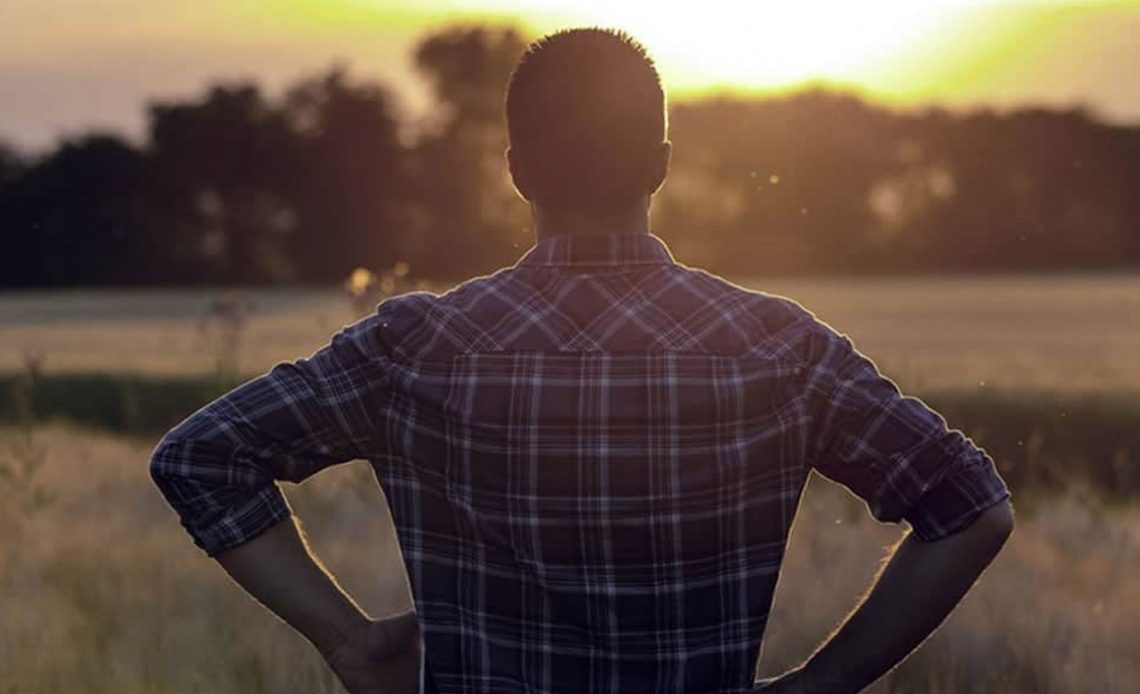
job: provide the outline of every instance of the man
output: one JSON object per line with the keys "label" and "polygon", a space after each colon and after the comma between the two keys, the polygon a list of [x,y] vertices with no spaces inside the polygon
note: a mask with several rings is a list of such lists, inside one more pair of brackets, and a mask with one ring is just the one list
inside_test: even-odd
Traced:
{"label": "man", "polygon": [[[903,397],[849,341],[790,300],[746,290],[677,263],[648,226],[649,199],[664,182],[669,159],[664,96],[655,68],[640,45],[622,33],[590,29],[561,32],[532,44],[511,78],[506,101],[510,173],[533,214],[538,242],[514,267],[466,283],[441,296],[418,292],[388,300],[309,358],[278,366],[194,414],[165,437],[152,457],[152,475],[198,544],[254,596],[315,644],[351,692],[607,692],[857,692],[900,661],[941,622],[1003,545],[1013,526],[1007,490],[987,455],[918,400]],[[755,682],[755,666],[785,545],[806,475],[813,469],[846,485],[883,521],[908,521],[912,527],[861,604],[806,664],[773,681]],[[323,468],[355,458],[369,459],[388,499],[413,592],[415,612],[375,621],[365,615],[308,552],[275,481],[299,482]]]}

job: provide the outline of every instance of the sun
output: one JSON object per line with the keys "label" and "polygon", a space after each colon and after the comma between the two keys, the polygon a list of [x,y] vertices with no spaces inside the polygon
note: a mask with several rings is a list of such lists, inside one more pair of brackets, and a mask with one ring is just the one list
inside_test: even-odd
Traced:
{"label": "sun", "polygon": [[[622,23],[651,46],[660,59],[669,82],[684,88],[720,85],[747,88],[778,88],[815,80],[850,82],[861,80],[920,41],[937,25],[938,13],[930,7],[916,9],[914,1],[905,9],[887,3],[759,2],[707,2],[678,4],[677,8],[643,15],[632,12],[622,3]],[[701,12],[679,9],[700,4]]]}
{"label": "sun", "polygon": [[626,29],[649,47],[671,89],[685,91],[715,88],[776,89],[813,81],[856,84],[870,80],[938,30],[947,11],[964,3],[939,0],[876,1],[766,0],[700,0],[692,2],[609,0],[503,0],[475,3],[453,0],[454,6],[521,12],[541,31],[572,23],[591,24]]}

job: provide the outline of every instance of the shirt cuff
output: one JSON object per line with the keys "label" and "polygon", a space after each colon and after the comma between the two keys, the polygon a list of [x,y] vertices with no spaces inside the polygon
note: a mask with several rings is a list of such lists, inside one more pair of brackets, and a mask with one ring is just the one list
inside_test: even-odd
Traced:
{"label": "shirt cuff", "polygon": [[224,515],[212,519],[206,524],[184,524],[196,544],[212,557],[224,551],[247,543],[278,523],[290,517],[292,512],[280,489],[275,484],[259,490],[243,500],[227,499]]}
{"label": "shirt cuff", "polygon": [[922,541],[934,541],[946,538],[970,526],[978,516],[991,507],[1010,497],[1010,493],[1005,483],[998,473],[991,458],[983,452],[975,449],[959,458],[950,471],[920,498],[904,516],[911,525],[915,535]]}

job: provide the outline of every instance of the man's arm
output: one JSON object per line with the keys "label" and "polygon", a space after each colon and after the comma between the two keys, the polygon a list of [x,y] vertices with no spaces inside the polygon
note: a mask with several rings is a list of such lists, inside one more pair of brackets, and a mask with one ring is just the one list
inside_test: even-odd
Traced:
{"label": "man's arm", "polygon": [[849,340],[820,322],[811,331],[806,352],[810,364],[805,383],[813,414],[809,460],[813,468],[863,498],[876,519],[889,522],[908,521],[913,530],[895,551],[865,599],[824,646],[801,668],[759,690],[773,693],[858,692],[902,660],[943,621],[1004,544],[1013,527],[1009,492],[990,457],[959,431],[949,429],[944,419],[918,399],[904,396]]}
{"label": "man's arm", "polygon": [[1013,529],[1013,511],[1007,500],[986,509],[968,528],[941,540],[925,542],[910,534],[899,544],[865,598],[827,642],[801,667],[776,680],[762,684],[757,690],[766,694],[845,694],[859,692],[901,661],[939,625],[959,602],[1004,544]]}
{"label": "man's arm", "polygon": [[252,596],[308,639],[325,658],[349,692],[413,693],[417,691],[419,668],[418,628],[414,611],[375,622],[348,596],[309,550],[293,518],[287,518],[243,545],[219,553],[216,558],[229,575]]}
{"label": "man's arm", "polygon": [[309,358],[281,364],[202,408],[165,435],[152,456],[150,470],[155,482],[197,544],[220,564],[243,588],[315,644],[351,691],[413,691],[418,667],[414,613],[378,622],[372,621],[337,584],[307,548],[278,485],[279,480],[299,482],[329,466],[368,456],[378,447],[375,419],[384,416],[389,364],[374,332],[384,324],[373,317],[349,327]]}
{"label": "man's arm", "polygon": [[322,653],[329,653],[346,640],[348,634],[356,632],[369,622],[367,615],[342,589],[308,549],[294,519],[290,516],[243,545],[219,553],[216,558],[229,575],[251,595],[303,635]]}

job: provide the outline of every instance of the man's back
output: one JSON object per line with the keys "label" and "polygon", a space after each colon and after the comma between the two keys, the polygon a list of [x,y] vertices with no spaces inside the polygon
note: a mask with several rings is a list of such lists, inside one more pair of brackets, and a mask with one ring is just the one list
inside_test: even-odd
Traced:
{"label": "man's back", "polygon": [[400,534],[433,675],[441,691],[739,691],[752,681],[759,644],[793,510],[804,478],[804,409],[800,362],[788,348],[807,317],[785,302],[735,289],[713,277],[672,263],[662,243],[647,235],[595,239],[554,238],[543,242],[515,268],[471,282],[439,299],[422,296],[397,299],[379,310],[393,338],[391,451],[376,461]]}
{"label": "man's back", "polygon": [[[836,447],[820,467],[865,494],[883,518],[899,519],[942,474],[944,466],[975,450],[925,408],[900,399],[887,381],[858,370],[870,367],[845,341],[793,302],[741,289],[714,276],[673,263],[663,244],[650,235],[591,238],[555,237],[542,242],[514,268],[467,283],[443,296],[413,295],[389,301],[357,330],[375,331],[390,388],[379,404],[373,463],[391,504],[416,602],[432,674],[441,692],[698,692],[740,691],[750,686],[788,532],[807,473],[824,446]],[[960,511],[981,510],[1005,495],[1004,487],[985,487],[969,508],[933,509],[920,532],[943,534]],[[838,469],[876,446],[909,451],[907,460],[870,461],[860,468]],[[876,421],[874,432],[849,418],[845,399]],[[825,441],[829,425],[836,436],[860,441]],[[989,462],[977,454],[972,462],[983,469]]]}

